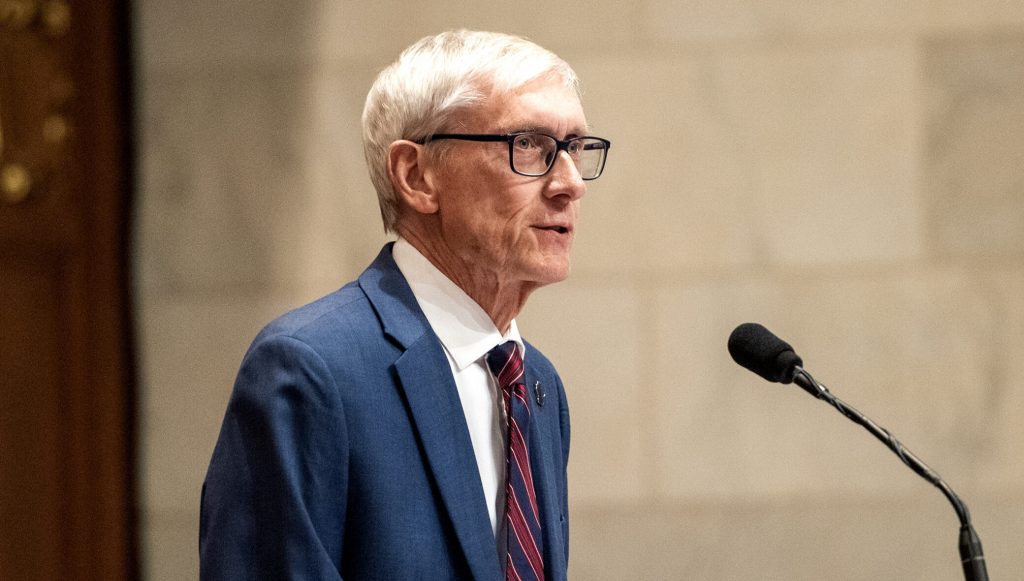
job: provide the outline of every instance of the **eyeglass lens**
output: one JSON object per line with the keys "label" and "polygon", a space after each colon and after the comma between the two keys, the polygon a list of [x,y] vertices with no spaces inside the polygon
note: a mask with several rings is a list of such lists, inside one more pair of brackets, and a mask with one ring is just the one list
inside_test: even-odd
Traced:
{"label": "eyeglass lens", "polygon": [[[541,134],[522,134],[517,136],[511,145],[512,155],[512,167],[517,172],[528,175],[543,175],[553,166],[558,152],[558,142],[552,137]],[[565,149],[580,173],[582,179],[594,179],[600,175],[606,153],[606,146],[601,140],[590,138],[578,138],[570,141]]]}

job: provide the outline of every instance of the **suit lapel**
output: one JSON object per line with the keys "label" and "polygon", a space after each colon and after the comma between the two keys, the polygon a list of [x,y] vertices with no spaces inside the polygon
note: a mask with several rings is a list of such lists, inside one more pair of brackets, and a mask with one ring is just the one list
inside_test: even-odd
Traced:
{"label": "suit lapel", "polygon": [[524,378],[533,420],[530,426],[530,447],[531,465],[540,514],[540,522],[543,533],[544,557],[549,578],[562,568],[552,566],[553,561],[564,561],[561,519],[560,495],[557,476],[561,468],[560,456],[552,451],[549,443],[561,441],[549,432],[552,428],[551,413],[557,416],[558,408],[557,400],[551,402],[549,397],[542,407],[536,403],[535,385],[539,381],[544,384],[548,379],[541,376],[533,369],[528,355]]}
{"label": "suit lapel", "polygon": [[406,349],[394,364],[404,394],[429,467],[458,540],[475,579],[498,579],[501,574],[494,538],[467,425],[447,359],[440,344],[419,308],[411,291],[391,257],[391,249],[389,244],[358,281],[381,319],[385,332]]}
{"label": "suit lapel", "polygon": [[396,363],[396,368],[429,464],[443,501],[475,578],[480,579],[492,579],[500,577],[494,536],[487,514],[486,503],[464,415],[448,365],[438,342],[430,335],[425,335],[423,339],[412,345]]}

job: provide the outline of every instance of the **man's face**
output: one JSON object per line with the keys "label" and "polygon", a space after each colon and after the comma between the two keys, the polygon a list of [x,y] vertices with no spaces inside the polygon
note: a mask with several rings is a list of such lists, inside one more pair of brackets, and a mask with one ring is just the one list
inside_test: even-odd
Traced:
{"label": "man's face", "polygon": [[[553,168],[545,176],[529,177],[516,174],[510,169],[507,143],[451,141],[451,155],[438,167],[435,175],[439,199],[440,234],[446,247],[472,273],[474,285],[525,283],[534,288],[566,279],[569,273],[571,248],[581,199],[587,188],[566,152],[560,152]],[[508,95],[494,97],[460,116],[450,130],[464,133],[499,134],[527,131],[546,133],[562,140],[586,134],[586,119],[576,94],[557,79],[541,78]]]}

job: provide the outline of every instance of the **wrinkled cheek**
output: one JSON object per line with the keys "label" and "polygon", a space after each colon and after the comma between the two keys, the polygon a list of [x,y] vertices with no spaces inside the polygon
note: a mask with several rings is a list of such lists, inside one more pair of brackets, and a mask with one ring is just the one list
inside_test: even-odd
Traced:
{"label": "wrinkled cheek", "polygon": [[478,263],[477,266],[493,268],[499,270],[511,262],[516,244],[515,240],[509,237],[508,233],[499,229],[487,228],[482,228],[477,224],[477,228],[466,232],[461,244],[457,247],[465,260],[472,263]]}
{"label": "wrinkled cheek", "polygon": [[522,252],[523,244],[522,237],[512,235],[506,232],[504,236],[497,236],[494,240],[495,246],[492,250],[493,254],[504,264],[510,264],[516,260],[518,254]]}

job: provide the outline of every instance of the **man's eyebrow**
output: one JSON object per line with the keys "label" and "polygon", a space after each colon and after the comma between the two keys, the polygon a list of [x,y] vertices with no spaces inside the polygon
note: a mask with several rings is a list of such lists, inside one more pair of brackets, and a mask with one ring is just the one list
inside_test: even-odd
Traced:
{"label": "man's eyebrow", "polygon": [[521,133],[538,132],[543,133],[547,132],[546,129],[532,125],[509,125],[498,128],[498,133],[508,134]]}
{"label": "man's eyebrow", "polygon": [[[498,133],[504,134],[527,133],[541,133],[558,137],[550,127],[545,127],[533,125],[520,125],[518,126],[507,126],[507,128],[499,128]],[[591,128],[588,125],[580,129],[568,132],[564,137],[568,139],[588,135]]]}

